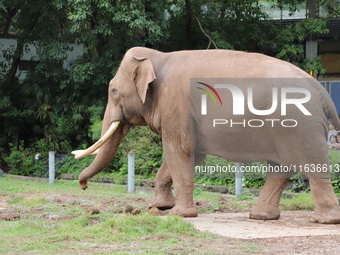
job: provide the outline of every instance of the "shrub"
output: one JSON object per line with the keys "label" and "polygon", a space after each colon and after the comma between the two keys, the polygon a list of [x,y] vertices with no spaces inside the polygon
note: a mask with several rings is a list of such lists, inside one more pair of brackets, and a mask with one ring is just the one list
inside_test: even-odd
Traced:
{"label": "shrub", "polygon": [[[233,187],[235,184],[235,172],[229,170],[230,169],[235,170],[235,162],[232,162],[220,157],[208,155],[207,154],[206,158],[200,166],[203,167],[197,169],[198,171],[195,170],[195,183],[202,183],[206,184],[228,186]],[[254,171],[252,172],[248,172],[243,174],[244,187],[249,188],[261,188],[265,181],[265,175]],[[226,166],[228,168],[228,171],[220,172],[217,171],[212,173],[208,171],[206,167],[210,166],[217,166],[222,167]],[[246,163],[242,165],[247,166],[257,166],[261,164],[263,165],[267,163],[263,162],[255,162],[253,163]]]}
{"label": "shrub", "polygon": [[340,195],[340,151],[338,150],[329,150],[330,164],[332,167],[331,178],[332,176],[332,182],[333,188],[335,193]]}
{"label": "shrub", "polygon": [[81,171],[91,164],[94,159],[95,156],[93,155],[88,156],[81,159],[75,159],[73,155],[65,155],[65,156],[60,159],[61,160],[56,161],[56,172],[59,174],[70,174],[74,177],[78,175]]}
{"label": "shrub", "polygon": [[[123,141],[120,146],[113,161],[109,166],[110,169],[122,176],[127,175],[128,169],[128,160],[127,158],[128,152],[135,152],[135,174],[145,178],[154,177],[162,163],[163,159],[162,141],[160,137],[156,134],[151,131],[148,127],[132,127],[129,133]],[[117,172],[117,167],[120,169]]]}
{"label": "shrub", "polygon": [[305,176],[300,173],[294,175],[288,182],[285,188],[286,191],[297,193],[307,191],[309,191],[309,184],[308,180]]}
{"label": "shrub", "polygon": [[11,169],[9,172],[10,174],[19,175],[39,177],[48,177],[48,154],[47,143],[42,140],[38,140],[34,145],[32,149],[24,148],[24,144],[21,140],[18,148],[14,147],[13,144],[10,144],[10,151],[11,151],[10,155],[4,158],[7,163]]}

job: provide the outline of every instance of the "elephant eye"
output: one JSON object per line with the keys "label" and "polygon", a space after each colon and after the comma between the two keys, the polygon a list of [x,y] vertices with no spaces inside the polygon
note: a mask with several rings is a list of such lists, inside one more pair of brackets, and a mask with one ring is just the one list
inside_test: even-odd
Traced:
{"label": "elephant eye", "polygon": [[118,95],[118,90],[113,88],[112,90],[111,88],[111,91],[113,98],[118,98],[119,94]]}

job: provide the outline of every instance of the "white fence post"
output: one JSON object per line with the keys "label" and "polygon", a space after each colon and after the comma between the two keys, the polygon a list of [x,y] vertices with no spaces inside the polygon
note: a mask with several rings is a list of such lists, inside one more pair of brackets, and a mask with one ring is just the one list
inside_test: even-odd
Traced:
{"label": "white fence post", "polygon": [[235,182],[235,194],[237,198],[241,196],[243,192],[243,172],[241,170],[242,163],[238,162],[236,162]]}
{"label": "white fence post", "polygon": [[135,153],[133,152],[129,152],[128,155],[128,193],[133,193],[135,189],[134,180],[135,174],[134,159]]}
{"label": "white fence post", "polygon": [[49,151],[49,184],[53,184],[55,179],[55,151]]}

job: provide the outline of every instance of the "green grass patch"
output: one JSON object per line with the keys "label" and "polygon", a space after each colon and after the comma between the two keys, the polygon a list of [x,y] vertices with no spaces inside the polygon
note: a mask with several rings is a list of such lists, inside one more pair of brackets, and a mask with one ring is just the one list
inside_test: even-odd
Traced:
{"label": "green grass patch", "polygon": [[25,198],[19,195],[17,196],[15,196],[11,199],[7,200],[7,203],[12,204],[14,204],[22,202]]}
{"label": "green grass patch", "polygon": [[291,198],[282,197],[280,201],[280,209],[283,210],[314,210],[314,204],[313,199],[311,193],[300,193],[302,194],[295,195]]}
{"label": "green grass patch", "polygon": [[[249,254],[261,249],[246,242],[219,236],[206,232],[197,231],[191,224],[176,216],[164,216],[158,217],[150,215],[144,209],[141,215],[116,214],[115,209],[120,207],[122,203],[128,203],[141,208],[145,207],[149,199],[153,197],[152,193],[128,194],[126,190],[120,187],[109,187],[94,183],[89,183],[89,189],[85,191],[81,190],[77,182],[56,181],[53,185],[46,183],[19,180],[8,177],[0,178],[1,195],[9,197],[6,202],[10,204],[1,211],[1,215],[14,214],[21,216],[12,221],[0,220],[0,254],[56,254],[88,254],[221,254],[225,254],[226,248],[232,254]],[[220,194],[201,191],[194,199],[210,199],[216,202],[220,199]],[[98,207],[101,213],[92,215],[88,212],[88,208]]]}
{"label": "green grass patch", "polygon": [[[195,194],[195,191],[194,194],[194,200],[202,200],[215,201],[219,201],[219,200],[221,196],[221,194],[219,193],[210,192],[206,191],[201,191]],[[196,188],[195,189],[196,191]]]}

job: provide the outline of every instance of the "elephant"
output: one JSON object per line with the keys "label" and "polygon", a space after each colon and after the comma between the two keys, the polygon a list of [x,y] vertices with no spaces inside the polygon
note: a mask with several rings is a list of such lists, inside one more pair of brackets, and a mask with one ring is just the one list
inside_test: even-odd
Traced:
{"label": "elephant", "polygon": [[[319,82],[304,71],[292,64],[263,54],[226,50],[194,50],[170,52],[163,52],[143,47],[134,47],[127,51],[113,79],[108,84],[108,102],[104,115],[101,139],[88,149],[73,152],[78,159],[90,154],[97,154],[93,162],[79,174],[80,187],[85,190],[88,186],[88,179],[95,175],[107,166],[114,156],[120,143],[133,125],[146,126],[161,136],[163,143],[164,160],[155,177],[155,197],[149,206],[164,209],[171,209],[169,214],[185,217],[196,217],[199,211],[193,201],[194,178],[194,166],[201,163],[207,154],[219,156],[235,162],[249,162],[266,161],[271,168],[290,167],[288,172],[269,172],[256,204],[250,213],[250,218],[270,220],[280,218],[279,200],[288,180],[298,167],[308,177],[315,206],[310,221],[318,223],[340,223],[340,207],[331,185],[327,143],[328,119],[332,119],[337,128],[340,128],[340,122],[333,102],[328,93]],[[307,171],[306,164],[313,166],[324,166],[324,172],[319,174]],[[215,103],[203,95],[208,93],[217,99]],[[170,188],[174,183],[175,199]],[[223,78],[228,79],[224,85],[219,83]]]}

